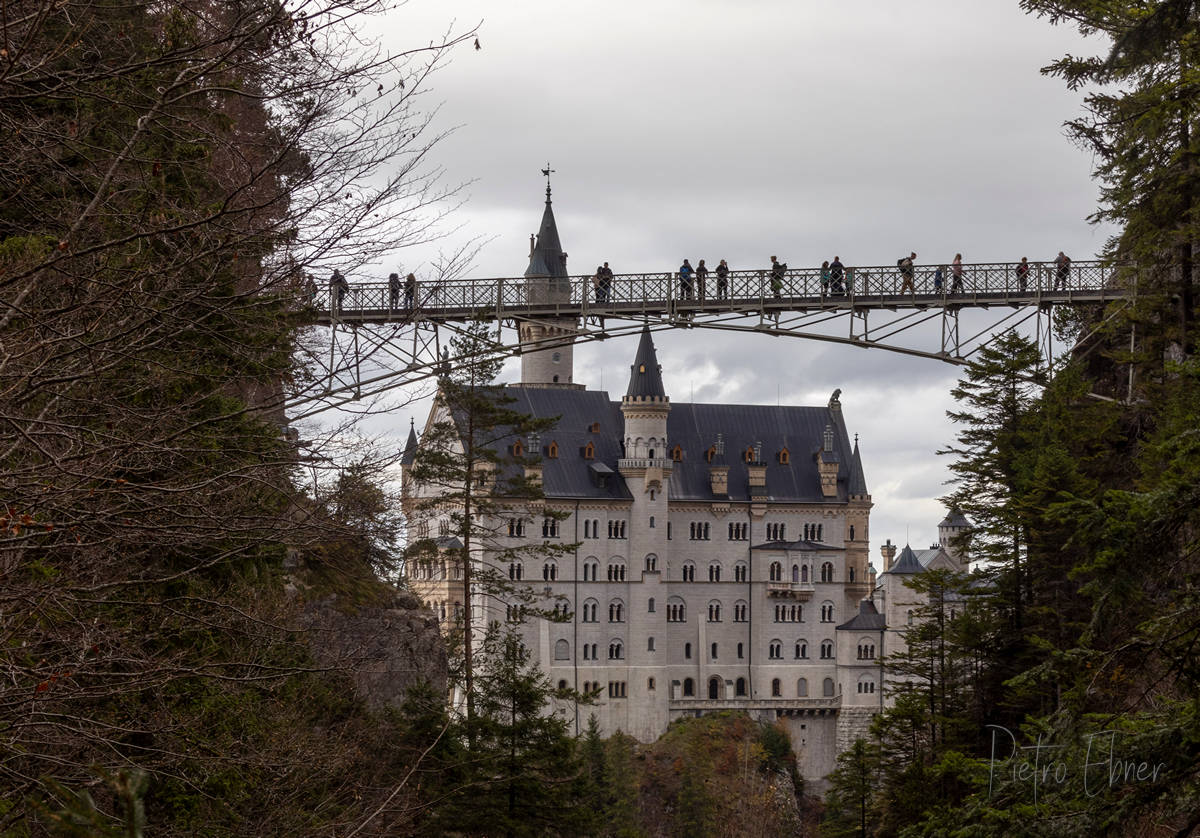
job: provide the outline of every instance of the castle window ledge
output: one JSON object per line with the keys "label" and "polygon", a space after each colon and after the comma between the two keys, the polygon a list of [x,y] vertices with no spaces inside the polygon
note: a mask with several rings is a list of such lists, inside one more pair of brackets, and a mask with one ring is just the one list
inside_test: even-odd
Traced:
{"label": "castle window ledge", "polygon": [[812,583],[798,583],[778,581],[767,581],[767,594],[771,597],[778,597],[795,599],[801,601],[807,601],[811,598],[814,589]]}
{"label": "castle window ledge", "polygon": [[673,461],[669,458],[623,458],[618,460],[618,469],[643,469],[656,468],[668,471],[672,469],[673,465]]}

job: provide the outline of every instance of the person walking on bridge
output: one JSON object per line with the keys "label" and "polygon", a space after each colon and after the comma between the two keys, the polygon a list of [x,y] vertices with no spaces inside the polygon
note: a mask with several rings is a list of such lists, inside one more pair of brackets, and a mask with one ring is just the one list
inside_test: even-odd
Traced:
{"label": "person walking on bridge", "polygon": [[914,271],[914,261],[917,256],[916,252],[911,252],[910,256],[901,258],[897,263],[902,280],[900,291],[901,295],[907,290],[915,296]]}
{"label": "person walking on bridge", "polygon": [[602,298],[601,301],[605,303],[609,302],[611,294],[612,284],[614,276],[608,262],[604,262],[602,266],[598,269],[599,279],[599,289]]}
{"label": "person walking on bridge", "polygon": [[344,299],[349,290],[348,280],[335,268],[329,282],[331,294],[331,300],[335,302],[336,312],[340,312],[343,306]]}
{"label": "person walking on bridge", "polygon": [[416,291],[417,281],[414,274],[410,272],[406,277],[404,285],[405,308],[411,310],[414,306]]}
{"label": "person walking on bridge", "polygon": [[950,290],[952,294],[961,293],[963,289],[963,275],[962,254],[957,252],[951,264],[952,281]]}
{"label": "person walking on bridge", "polygon": [[401,287],[401,283],[398,273],[394,272],[389,275],[388,281],[389,295],[389,310],[395,310],[398,306]]}
{"label": "person walking on bridge", "polygon": [[829,265],[831,283],[834,293],[843,294],[847,291],[843,283],[843,279],[845,275],[845,268],[838,255],[835,255],[834,259]]}
{"label": "person walking on bridge", "polygon": [[1030,268],[1026,257],[1023,256],[1015,269],[1015,272],[1019,291],[1023,293],[1027,291],[1028,277]]}
{"label": "person walking on bridge", "polygon": [[728,296],[728,279],[729,269],[725,259],[721,259],[715,271],[717,278],[717,290],[718,298],[723,299]]}
{"label": "person walking on bridge", "polygon": [[772,264],[770,274],[770,285],[774,299],[780,299],[782,290],[784,277],[787,269],[786,263],[780,263],[775,255],[770,256]]}
{"label": "person walking on bridge", "polygon": [[689,260],[685,258],[678,271],[680,283],[681,298],[689,300],[693,299],[693,280],[694,270],[690,264]]}
{"label": "person walking on bridge", "polygon": [[1055,278],[1055,290],[1065,290],[1067,285],[1071,260],[1063,251],[1059,251],[1058,255],[1054,261],[1056,269]]}
{"label": "person walking on bridge", "polygon": [[696,278],[697,296],[700,301],[704,301],[706,294],[706,280],[709,272],[704,259],[700,259],[695,271]]}

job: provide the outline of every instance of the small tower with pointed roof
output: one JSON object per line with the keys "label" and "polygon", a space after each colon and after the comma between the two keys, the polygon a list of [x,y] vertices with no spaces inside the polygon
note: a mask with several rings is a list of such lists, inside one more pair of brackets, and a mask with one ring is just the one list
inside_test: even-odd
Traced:
{"label": "small tower with pointed roof", "polygon": [[618,468],[632,496],[630,551],[635,561],[646,554],[667,555],[668,485],[673,465],[668,448],[667,421],[671,409],[670,400],[666,395],[651,333],[647,325],[641,334],[626,393],[622,398],[624,456],[618,460]]}
{"label": "small tower with pointed roof", "polygon": [[869,515],[873,504],[866,485],[857,436],[855,436],[847,487],[848,499],[846,514],[846,543],[849,583],[846,590],[848,595],[861,598],[869,595],[873,585],[869,569]]}
{"label": "small tower with pointed roof", "polygon": [[[529,387],[549,387],[573,385],[573,338],[578,330],[578,321],[571,318],[535,316],[531,320],[521,322],[518,329],[521,346],[521,385]],[[532,237],[528,267],[524,274],[526,303],[536,308],[570,300],[570,282],[566,265],[567,255],[562,249],[553,212],[549,176],[547,168],[546,201],[540,228],[536,237]]]}
{"label": "small tower with pointed roof", "polygon": [[959,509],[951,509],[947,515],[938,525],[938,533],[940,546],[951,559],[964,571],[968,570],[969,560],[962,537],[969,531],[970,523]]}

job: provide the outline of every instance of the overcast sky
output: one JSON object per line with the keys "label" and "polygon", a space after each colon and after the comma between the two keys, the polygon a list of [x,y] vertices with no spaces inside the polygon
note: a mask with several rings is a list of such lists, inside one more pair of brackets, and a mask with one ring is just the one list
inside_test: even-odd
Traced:
{"label": "overcast sky", "polygon": [[[442,103],[436,125],[456,129],[432,154],[449,184],[470,181],[444,250],[473,237],[486,241],[469,276],[520,276],[527,266],[528,241],[541,219],[545,182],[539,169],[552,164],[555,216],[571,273],[587,273],[606,260],[617,273],[673,269],[684,259],[727,260],[733,269],[764,267],[773,253],[796,268],[838,256],[847,264],[880,265],[916,250],[919,263],[945,263],[960,251],[965,261],[1051,260],[1060,248],[1077,260],[1094,257],[1112,231],[1085,222],[1097,202],[1090,157],[1066,140],[1061,123],[1081,113],[1082,99],[1038,70],[1066,52],[1098,54],[1104,46],[1022,14],[1014,0],[668,0],[550,2],[546,0],[413,0],[380,24],[389,48],[427,42],[456,21],[460,29],[482,21],[479,51],[464,48],[432,79],[430,100]],[[872,558],[886,538],[923,548],[935,540],[948,473],[946,458],[934,454],[956,434],[945,414],[959,369],[941,362],[806,340],[695,330],[660,333],[656,338],[667,390],[673,401],[824,404],[838,387],[851,434],[858,433],[872,499]],[[631,338],[578,346],[574,380],[621,395],[637,341]],[[393,269],[422,271],[434,257],[433,247],[396,253]],[[390,425],[405,435],[410,414],[424,422],[425,406],[395,412]],[[518,380],[518,365],[510,362],[503,377]]]}

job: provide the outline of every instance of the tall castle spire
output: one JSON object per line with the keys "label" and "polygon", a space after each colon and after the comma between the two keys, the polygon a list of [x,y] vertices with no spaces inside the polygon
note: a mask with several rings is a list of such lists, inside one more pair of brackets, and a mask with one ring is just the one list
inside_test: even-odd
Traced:
{"label": "tall castle spire", "polygon": [[645,325],[641,334],[639,344],[631,370],[631,375],[626,395],[630,397],[658,397],[665,398],[666,395],[661,374],[661,367],[657,361],[656,352],[649,326]]}

